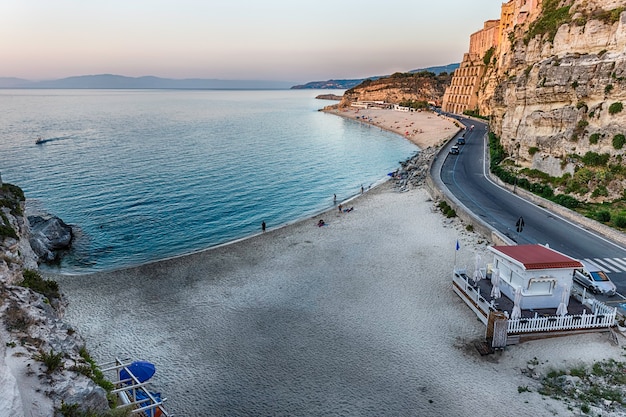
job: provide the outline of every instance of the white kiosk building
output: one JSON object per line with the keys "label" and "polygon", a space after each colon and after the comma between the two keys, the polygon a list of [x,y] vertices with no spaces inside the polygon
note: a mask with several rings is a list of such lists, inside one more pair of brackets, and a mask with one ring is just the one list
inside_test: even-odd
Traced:
{"label": "white kiosk building", "polygon": [[521,292],[521,298],[518,297],[521,310],[555,308],[565,300],[569,300],[570,291],[572,287],[574,270],[583,266],[580,262],[546,246],[536,245],[498,246],[493,246],[488,249],[494,254],[492,274],[498,274],[500,291],[511,300],[516,299],[516,292]]}

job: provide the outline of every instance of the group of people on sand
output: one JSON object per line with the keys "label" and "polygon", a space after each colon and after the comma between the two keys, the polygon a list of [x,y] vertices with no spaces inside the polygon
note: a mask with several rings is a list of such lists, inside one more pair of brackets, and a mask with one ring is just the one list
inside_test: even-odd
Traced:
{"label": "group of people on sand", "polygon": [[[339,213],[348,213],[354,210],[353,206],[344,209],[342,204],[341,203],[338,205],[338,209]],[[319,219],[318,223],[317,221],[317,226],[320,227],[327,225],[323,219]],[[265,221],[262,221],[261,226],[262,232],[266,232],[266,225]],[[333,201],[336,205],[337,201],[337,197],[335,193],[333,197]],[[364,189],[362,185],[361,188],[361,192],[364,192]]]}

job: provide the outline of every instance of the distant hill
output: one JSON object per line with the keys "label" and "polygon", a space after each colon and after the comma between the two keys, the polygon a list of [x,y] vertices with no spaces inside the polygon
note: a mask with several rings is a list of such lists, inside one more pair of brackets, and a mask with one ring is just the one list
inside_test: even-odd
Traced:
{"label": "distant hill", "polygon": [[41,89],[288,89],[293,83],[278,81],[248,80],[193,79],[173,79],[150,76],[131,77],[109,74],[101,74],[99,75],[92,75],[76,76],[54,80],[40,81],[32,81],[15,78],[0,78],[0,88]]}
{"label": "distant hill", "polygon": [[[381,78],[388,77],[388,75],[384,75],[382,76],[372,76],[367,78],[357,79],[332,80],[324,81],[315,81],[304,84],[291,87],[291,89],[350,89],[360,84],[366,80],[377,80]],[[438,66],[411,70],[407,72],[412,73],[416,73],[425,71],[432,72],[438,75],[444,72],[451,73],[459,67],[460,63],[453,63],[443,66]]]}
{"label": "distant hill", "polygon": [[459,68],[460,64],[461,63],[454,63],[442,66],[437,66],[419,69],[411,70],[407,72],[412,73],[414,73],[426,71],[428,72],[432,72],[438,75],[444,72],[450,74],[458,68]]}

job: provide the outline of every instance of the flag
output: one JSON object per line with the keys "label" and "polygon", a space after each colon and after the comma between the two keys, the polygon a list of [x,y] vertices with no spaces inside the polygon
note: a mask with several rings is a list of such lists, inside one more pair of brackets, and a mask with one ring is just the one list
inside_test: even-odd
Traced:
{"label": "flag", "polygon": [[460,249],[460,245],[457,239],[456,244],[456,250],[458,251]]}

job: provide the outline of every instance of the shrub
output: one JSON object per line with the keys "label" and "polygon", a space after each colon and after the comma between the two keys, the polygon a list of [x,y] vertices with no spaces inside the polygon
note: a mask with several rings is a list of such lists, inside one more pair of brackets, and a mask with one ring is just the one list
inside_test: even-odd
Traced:
{"label": "shrub", "polygon": [[496,48],[492,47],[491,48],[487,50],[483,58],[483,61],[485,65],[489,65],[493,56],[495,49]]}
{"label": "shrub", "polygon": [[79,351],[79,355],[89,364],[90,370],[91,375],[90,376],[93,381],[108,392],[110,392],[114,387],[112,383],[106,379],[104,375],[95,362],[91,357],[86,348],[86,346],[82,346]]}
{"label": "shrub", "polygon": [[622,134],[616,134],[613,138],[612,143],[614,148],[617,149],[622,149],[622,148],[626,142],[626,137]]}
{"label": "shrub", "polygon": [[569,11],[571,6],[559,7],[560,0],[544,0],[541,15],[530,26],[524,39],[524,43],[526,44],[535,37],[541,35],[547,35],[548,41],[552,42],[553,41],[557,31],[560,26],[570,21]]}
{"label": "shrub", "polygon": [[531,157],[539,151],[539,148],[534,146],[533,147],[529,147],[528,152]]}
{"label": "shrub", "polygon": [[574,89],[578,87],[579,85],[578,81],[573,81],[571,85],[572,89],[573,87]]}
{"label": "shrub", "polygon": [[17,233],[15,231],[8,223],[6,224],[0,224],[0,241],[7,237],[18,239]]}
{"label": "shrub", "polygon": [[619,20],[621,14],[626,8],[624,7],[620,7],[610,10],[601,10],[595,13],[594,13],[593,17],[601,21],[606,24],[613,24]]}
{"label": "shrub", "polygon": [[595,217],[597,221],[605,223],[610,222],[611,218],[611,216],[610,212],[606,210],[603,210],[596,213]]}
{"label": "shrub", "polygon": [[44,280],[38,272],[30,269],[25,269],[23,272],[23,280],[21,285],[43,295],[49,299],[56,299],[60,298],[59,288],[57,282],[52,280]]}
{"label": "shrub", "polygon": [[612,84],[609,84],[605,86],[604,92],[605,94],[609,94],[613,89],[614,88]]}
{"label": "shrub", "polygon": [[589,139],[589,143],[592,144],[597,144],[600,138],[600,134],[598,133],[594,133],[590,135]]}
{"label": "shrub", "polygon": [[614,221],[615,226],[619,228],[626,228],[626,217],[620,215],[615,218]]}
{"label": "shrub", "polygon": [[577,208],[579,205],[579,201],[575,198],[569,195],[564,194],[560,194],[553,198],[554,202],[560,205],[568,208],[573,209]]}
{"label": "shrub", "polygon": [[62,369],[63,365],[62,360],[63,356],[63,352],[54,353],[53,349],[50,349],[49,354],[41,350],[39,354],[34,356],[34,359],[42,362],[46,365],[47,369],[46,373],[50,374],[58,369]]}
{"label": "shrub", "polygon": [[602,210],[596,213],[596,220],[603,223],[607,223],[611,221],[611,212],[607,210]]}
{"label": "shrub", "polygon": [[582,157],[582,161],[585,165],[594,166],[605,166],[608,162],[610,157],[609,153],[599,154],[595,152],[589,151]]}
{"label": "shrub", "polygon": [[609,112],[609,114],[613,115],[619,113],[623,110],[623,106],[622,102],[615,102],[610,105],[608,110]]}
{"label": "shrub", "polygon": [[596,187],[596,188],[592,193],[592,197],[607,196],[608,196],[608,191],[605,185],[600,185]]}

